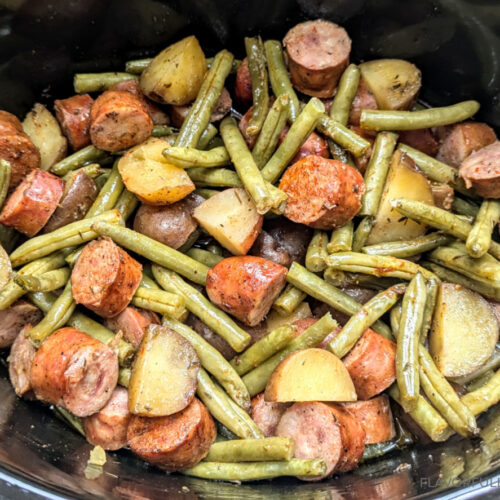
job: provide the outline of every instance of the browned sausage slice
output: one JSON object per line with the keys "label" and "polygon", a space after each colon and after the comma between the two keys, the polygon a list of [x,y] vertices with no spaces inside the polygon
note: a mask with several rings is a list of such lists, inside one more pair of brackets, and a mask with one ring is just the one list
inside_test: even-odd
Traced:
{"label": "browned sausage slice", "polygon": [[365,443],[368,444],[384,442],[394,438],[396,434],[389,399],[387,395],[383,394],[368,400],[345,403],[341,405],[361,424],[364,429],[366,434]]}
{"label": "browned sausage slice", "polygon": [[8,358],[9,366],[9,377],[12,384],[17,395],[21,397],[31,390],[31,385],[30,380],[32,364],[37,351],[28,338],[25,337],[25,333],[33,326],[28,323],[18,334],[13,344]]}
{"label": "browned sausage slice", "polygon": [[365,190],[363,178],[357,170],[350,166],[339,161],[327,159],[312,155],[302,159],[288,168],[281,179],[279,187],[288,195],[288,199],[284,215],[293,221],[308,225],[314,228],[328,230],[344,225],[356,215],[361,206],[361,198]]}
{"label": "browned sausage slice", "polygon": [[406,144],[430,156],[435,157],[438,152],[438,143],[429,129],[419,129],[417,130],[413,130],[401,131],[399,135],[399,142]]}
{"label": "browned sausage slice", "polygon": [[118,361],[117,354],[108,346],[78,330],[69,327],[57,330],[44,342],[35,355],[31,371],[31,385],[37,398],[45,402],[65,407],[76,416],[85,417],[93,414],[100,410],[108,401],[117,383],[118,375]]}
{"label": "browned sausage slice", "polygon": [[5,310],[0,311],[0,348],[7,348],[11,346],[21,330],[28,324],[35,325],[42,319],[43,315],[41,311],[34,305],[22,299],[17,301]]}
{"label": "browned sausage slice", "polygon": [[146,107],[141,100],[129,92],[113,90],[107,90],[97,98],[91,109],[90,120],[90,135],[92,143],[96,148],[111,152],[115,152],[129,148],[142,142],[152,135],[153,124]]}
{"label": "browned sausage slice", "polygon": [[192,402],[183,410],[175,414],[163,417],[150,418],[133,415],[129,424],[127,435],[130,449],[142,459],[167,471],[175,471],[185,469],[194,466],[208,454],[209,449],[216,437],[216,428],[214,422],[207,409],[198,399],[194,398]]}
{"label": "browned sausage slice", "polygon": [[142,265],[132,258],[109,238],[101,238],[91,242],[85,246],[72,272],[71,276],[73,297],[77,303],[83,305],[105,318],[114,317],[124,310],[130,302],[142,278]]}
{"label": "browned sausage slice", "polygon": [[54,107],[55,113],[64,134],[68,140],[72,149],[76,151],[90,144],[90,112],[94,101],[89,94],[80,94],[61,100],[54,100]]}
{"label": "browned sausage slice", "polygon": [[370,109],[374,110],[379,109],[374,95],[370,88],[364,79],[360,78],[357,91],[352,104],[349,116],[349,125],[360,126],[360,121],[361,113],[363,109]]}
{"label": "browned sausage slice", "polygon": [[248,59],[245,57],[242,61],[236,73],[235,84],[234,92],[236,99],[241,106],[246,107],[251,106],[253,99],[252,90],[252,86],[248,64]]}
{"label": "browned sausage slice", "polygon": [[128,426],[131,416],[128,409],[128,390],[117,385],[106,405],[96,413],[83,419],[83,425],[86,437],[91,444],[100,446],[106,450],[117,450],[127,445],[127,432]]}
{"label": "browned sausage slice", "polygon": [[12,227],[26,235],[31,237],[38,233],[47,222],[56,209],[57,205],[63,194],[64,188],[64,181],[58,177],[48,172],[38,169],[31,171],[10,196],[3,207],[0,216],[0,223]]}
{"label": "browned sausage slice", "polygon": [[254,256],[238,256],[224,259],[208,271],[206,285],[207,293],[211,301],[222,309],[250,326],[255,326],[262,320],[269,311],[274,300],[285,286],[287,269],[273,262]]}
{"label": "browned sausage slice", "polygon": [[289,403],[282,403],[266,402],[264,398],[264,393],[262,392],[254,397],[251,401],[252,408],[251,415],[253,420],[262,432],[265,437],[271,437],[275,435],[278,424],[283,414],[291,404]]}
{"label": "browned sausage slice", "polygon": [[304,94],[323,98],[332,97],[340,77],[342,73],[349,63],[349,59],[351,48],[351,40],[344,28],[326,20],[314,20],[298,24],[288,31],[283,41],[288,59],[291,81],[296,88]]}

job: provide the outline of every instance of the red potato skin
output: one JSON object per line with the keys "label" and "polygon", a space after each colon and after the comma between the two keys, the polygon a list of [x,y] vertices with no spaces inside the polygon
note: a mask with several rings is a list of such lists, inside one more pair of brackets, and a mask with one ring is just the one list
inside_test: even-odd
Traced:
{"label": "red potato skin", "polygon": [[207,454],[216,437],[216,426],[206,407],[195,397],[192,402],[182,411],[169,416],[150,418],[133,415],[128,426],[127,437],[131,451],[147,462],[167,471],[171,472],[192,467],[204,458]]}
{"label": "red potato skin", "polygon": [[27,325],[35,325],[42,319],[43,315],[41,311],[35,306],[27,301],[22,299],[17,301],[5,310],[0,311],[0,349],[2,349],[10,347],[17,337],[20,331]]}
{"label": "red potato skin", "polygon": [[0,214],[0,223],[14,228],[20,232],[30,237],[36,235],[44,226],[55,211],[64,191],[64,181],[58,177],[48,172],[38,169],[33,169],[17,187],[7,200]]}
{"label": "red potato skin", "polygon": [[375,97],[373,93],[364,79],[360,78],[357,91],[352,103],[348,121],[349,125],[358,127],[360,124],[361,113],[363,109],[374,110],[378,109],[378,106]]}
{"label": "red potato skin", "polygon": [[401,131],[399,134],[399,142],[406,144],[432,157],[437,155],[439,147],[437,141],[432,134],[430,129],[421,129],[417,130],[413,130]]}
{"label": "red potato skin", "polygon": [[128,392],[126,388],[117,386],[105,406],[96,413],[88,417],[85,417],[82,422],[87,440],[91,444],[100,446],[106,450],[117,450],[127,445],[127,431],[131,416],[128,407]]}
{"label": "red potato skin", "polygon": [[81,417],[86,417],[95,413],[105,406],[116,386],[118,378],[118,360],[117,355],[111,348],[86,334],[70,327],[57,330],[46,340],[38,350],[34,358],[31,370],[31,385],[37,398],[48,403],[62,406],[75,415]]}
{"label": "red potato skin", "polygon": [[152,135],[153,122],[144,103],[137,97],[129,92],[114,90],[107,90],[98,97],[91,108],[90,119],[90,135],[92,143],[96,148],[106,151],[115,152],[126,149],[139,144]]}
{"label": "red potato skin", "polygon": [[245,57],[242,61],[236,73],[234,93],[237,101],[241,106],[246,108],[252,104],[253,99],[252,90],[252,86],[248,64],[248,59]]}
{"label": "red potato skin", "polygon": [[285,267],[289,267],[292,263],[292,259],[289,253],[278,244],[280,243],[268,233],[262,229],[249,252],[250,255],[258,256],[276,263]]}
{"label": "red potato skin", "polygon": [[284,215],[292,221],[304,224],[314,228],[328,230],[343,226],[355,216],[361,207],[361,199],[365,189],[363,178],[357,170],[350,166],[339,161],[323,158],[319,156],[311,155],[302,159],[288,168],[281,179],[279,188],[289,195]]}
{"label": "red potato skin", "polygon": [[25,333],[32,328],[32,324],[27,324],[19,333],[13,343],[11,349],[8,359],[9,367],[9,377],[12,385],[17,395],[21,397],[31,390],[31,385],[30,380],[32,363],[35,357],[36,352],[35,348],[27,337],[25,337]]}
{"label": "red potato skin", "polygon": [[255,326],[262,320],[269,311],[274,300],[285,286],[287,270],[285,267],[259,257],[251,256],[239,256],[224,259],[208,271],[206,286],[207,293],[211,301],[225,311],[231,314],[249,326]]}
{"label": "red potato skin", "polygon": [[[305,141],[291,161],[290,164],[292,164],[307,156],[312,155],[320,156],[324,158],[329,158],[329,150],[327,141],[323,137],[316,133],[312,132]],[[283,141],[289,130],[288,125],[283,131],[280,136],[279,140],[278,145]]]}
{"label": "red potato skin", "polygon": [[275,436],[277,426],[283,414],[291,404],[289,403],[280,403],[266,402],[264,398],[264,392],[263,392],[252,398],[251,403],[252,408],[251,415],[253,420],[262,432],[265,438]]}
{"label": "red potato skin", "polygon": [[104,318],[111,318],[117,315],[127,307],[140,283],[142,276],[142,265],[132,258],[109,238],[101,238],[91,242],[85,246],[72,272],[71,276],[73,297],[76,302],[85,306]]}
{"label": "red potato skin", "polygon": [[90,113],[94,100],[89,94],[79,94],[66,99],[54,101],[54,108],[57,119],[73,151],[76,151],[91,144],[90,134]]}

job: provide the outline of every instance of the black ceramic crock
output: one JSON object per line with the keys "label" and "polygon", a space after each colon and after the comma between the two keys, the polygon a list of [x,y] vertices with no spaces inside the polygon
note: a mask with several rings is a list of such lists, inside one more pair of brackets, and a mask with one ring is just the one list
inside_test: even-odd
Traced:
{"label": "black ceramic crock", "polygon": [[[84,71],[123,70],[124,61],[153,54],[184,35],[196,34],[208,56],[225,47],[242,57],[244,36],[260,34],[265,38],[282,38],[289,27],[304,19],[325,18],[344,25],[353,39],[352,61],[384,57],[408,58],[423,71],[422,99],[432,105],[444,105],[471,98],[481,101],[480,118],[500,130],[500,0],[177,0],[0,0],[0,107],[21,116],[37,101],[51,104],[54,98],[72,95],[72,74]],[[61,422],[43,405],[16,398],[6,378],[6,371],[0,367],[0,497],[12,499],[47,498],[202,499],[239,499],[276,498],[348,500],[419,498],[500,498],[499,432],[492,431],[488,444],[454,438],[448,443],[416,447],[386,456],[362,466],[353,473],[318,483],[305,483],[290,478],[241,485],[212,482],[167,474],[146,465],[127,452],[110,453],[102,475],[96,479],[86,479],[84,471],[91,446]]]}

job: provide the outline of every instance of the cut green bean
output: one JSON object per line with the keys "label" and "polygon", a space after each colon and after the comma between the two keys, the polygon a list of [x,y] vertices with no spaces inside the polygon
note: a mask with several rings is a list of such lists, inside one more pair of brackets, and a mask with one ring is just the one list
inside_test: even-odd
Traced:
{"label": "cut green bean", "polygon": [[[218,132],[217,128],[212,124],[210,122],[202,133],[197,145],[196,148],[200,150],[205,150],[216,136]],[[222,144],[216,145],[218,146]]]}
{"label": "cut green bean", "polygon": [[55,406],[53,408],[54,413],[60,418],[67,424],[75,430],[85,438],[86,437],[83,425],[82,419],[74,415],[63,407]]}
{"label": "cut green bean", "polygon": [[306,268],[312,272],[322,272],[326,267],[325,259],[328,255],[327,244],[328,246],[328,236],[326,232],[319,230],[314,230],[314,234],[308,246],[305,261]]}
{"label": "cut green bean", "polygon": [[426,281],[426,300],[423,318],[422,327],[420,334],[420,343],[424,345],[426,342],[428,333],[431,327],[432,322],[438,293],[439,289],[439,281],[436,279],[430,279]]}
{"label": "cut green bean", "polygon": [[71,182],[75,177],[78,173],[83,173],[90,177],[94,179],[107,172],[108,172],[108,169],[101,168],[100,164],[96,163],[92,163],[90,164],[70,171],[62,177],[65,182]]}
{"label": "cut green bean", "polygon": [[109,156],[107,152],[97,149],[92,145],[83,148],[68,156],[51,167],[50,171],[56,175],[63,176],[89,162],[100,162]]}
{"label": "cut green bean", "polygon": [[435,232],[409,240],[402,240],[382,243],[366,246],[361,249],[361,252],[372,255],[386,255],[401,258],[406,258],[415,256],[425,252],[430,251],[440,246],[445,245],[451,241],[450,237],[439,232]]}
{"label": "cut green bean", "polygon": [[183,245],[177,249],[180,253],[187,253],[190,248],[194,245],[199,238],[201,234],[201,230],[198,228],[190,234],[190,235]]}
{"label": "cut green bean", "polygon": [[114,85],[121,82],[132,80],[138,81],[138,77],[133,74],[122,72],[104,72],[102,73],[83,73],[75,74],[73,81],[74,91],[77,93],[100,92],[108,89]]}
{"label": "cut green bean", "polygon": [[126,388],[128,388],[130,380],[131,374],[131,369],[129,368],[123,368],[123,367],[119,369],[118,384]]}
{"label": "cut green bean", "polygon": [[214,266],[224,258],[209,251],[197,248],[191,248],[185,253],[190,257],[199,262],[210,268]]}
{"label": "cut green bean", "polygon": [[181,296],[161,290],[157,290],[139,286],[136,291],[132,300],[132,303],[138,307],[156,312],[160,314],[168,316],[168,317],[178,319],[184,315],[185,311],[185,305],[184,300]]}
{"label": "cut green bean", "polygon": [[113,208],[119,212],[123,220],[127,221],[139,204],[139,200],[137,198],[134,193],[131,192],[124,188],[121,193],[114,207]]}
{"label": "cut green bean", "polygon": [[220,193],[220,191],[218,190],[207,188],[197,188],[193,193],[198,195],[206,199],[208,199]]}
{"label": "cut green bean", "polygon": [[292,285],[288,285],[285,289],[280,295],[274,302],[272,308],[277,311],[280,316],[287,316],[293,312],[307,296],[307,294],[301,290],[297,288]]}
{"label": "cut green bean", "polygon": [[124,189],[124,184],[121,176],[118,170],[118,159],[114,164],[114,165],[106,182],[100,191],[94,202],[85,215],[85,220],[101,214],[106,211],[113,209]]}
{"label": "cut green bean", "polygon": [[163,137],[170,136],[174,134],[174,130],[171,126],[165,125],[154,125],[151,135],[154,137]]}
{"label": "cut green bean", "polygon": [[66,285],[72,271],[67,267],[56,269],[56,270],[49,271],[38,276],[22,274],[16,274],[14,277],[14,281],[26,291],[29,292],[51,292]]}
{"label": "cut green bean", "polygon": [[475,218],[479,211],[479,207],[471,202],[455,196],[452,205],[452,210],[460,215],[469,216]]}
{"label": "cut green bean", "polygon": [[330,117],[345,126],[347,126],[352,103],[357,91],[360,78],[360,70],[356,65],[350,64],[344,71],[338,83],[337,90],[330,109]]}
{"label": "cut green bean", "polygon": [[485,411],[500,401],[500,370],[497,370],[493,376],[485,385],[474,391],[468,393],[461,398],[461,400],[476,416]]}
{"label": "cut green bean", "polygon": [[500,366],[500,349],[496,348],[495,350],[488,360],[479,368],[473,372],[465,376],[453,379],[454,382],[461,385],[466,385],[480,377],[482,377],[485,373],[490,371],[497,370]]}
{"label": "cut green bean", "polygon": [[1,209],[6,198],[10,182],[11,174],[11,166],[9,162],[3,159],[0,159],[0,209]]}
{"label": "cut green bean", "polygon": [[471,231],[467,237],[466,244],[467,251],[471,257],[478,258],[487,253],[491,245],[493,230],[500,220],[500,202],[497,200],[484,200],[481,205]]}
{"label": "cut green bean", "polygon": [[336,253],[342,251],[350,251],[352,250],[354,231],[354,225],[352,220],[345,225],[339,228],[333,230],[331,236],[330,240],[327,246],[327,251],[329,254]]}
{"label": "cut green bean", "polygon": [[343,286],[346,280],[346,276],[344,272],[331,268],[327,267],[324,272],[323,275],[324,280],[330,284],[335,285],[333,286],[339,287]]}
{"label": "cut green bean", "polygon": [[[125,72],[133,74],[141,74],[145,70],[152,60],[152,58],[145,58],[142,59],[127,61],[125,65]],[[232,65],[231,69],[231,73],[235,73],[240,65],[242,60],[234,59]],[[207,67],[210,68],[215,58],[211,57],[206,59],[207,63]]]}
{"label": "cut green bean", "polygon": [[244,187],[237,173],[232,170],[221,168],[196,168],[190,168],[187,172],[192,181],[196,184],[197,187]]}
{"label": "cut green bean", "polygon": [[373,227],[375,223],[374,217],[370,216],[365,216],[360,222],[358,226],[354,231],[353,236],[352,247],[352,251],[359,252],[365,245],[367,241]]}
{"label": "cut green bean", "polygon": [[163,155],[167,160],[170,163],[181,168],[204,167],[202,168],[220,167],[228,165],[231,163],[230,157],[225,147],[222,146],[211,149],[208,151],[199,150],[194,148],[174,147],[167,148],[163,151]]}

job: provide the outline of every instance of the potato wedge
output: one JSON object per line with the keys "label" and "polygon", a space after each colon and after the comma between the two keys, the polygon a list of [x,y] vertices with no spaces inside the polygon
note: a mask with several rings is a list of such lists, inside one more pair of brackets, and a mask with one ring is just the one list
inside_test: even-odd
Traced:
{"label": "potato wedge", "polygon": [[190,36],[169,46],[157,55],[143,72],[140,79],[140,86],[146,96],[159,103],[175,105],[183,105],[187,104],[195,99],[200,89],[207,67],[205,56],[196,37]]}
{"label": "potato wedge", "polygon": [[271,311],[266,320],[266,328],[268,332],[270,332],[282,326],[287,325],[292,325],[295,321],[306,318],[312,318],[312,313],[309,304],[306,302],[302,302],[293,312],[286,316],[282,316],[275,311]]}
{"label": "potato wedge", "polygon": [[487,301],[480,295],[470,290],[451,283],[442,283],[438,295],[429,340],[429,350],[437,366],[445,377],[458,377],[467,375],[473,372],[485,363],[492,354],[499,336],[499,324],[493,309]]}
{"label": "potato wedge", "polygon": [[406,110],[411,108],[416,101],[421,85],[421,72],[416,66],[407,61],[399,59],[380,59],[363,63],[359,65],[362,77],[366,82],[374,94],[379,109],[390,110]]}
{"label": "potato wedge", "polygon": [[246,191],[241,188],[231,188],[218,193],[205,201],[194,210],[193,215],[200,225],[224,247],[234,255],[245,255],[251,247],[257,237],[262,226],[263,218],[258,212],[254,203]]}
{"label": "potato wedge", "polygon": [[160,325],[149,325],[145,330],[145,334],[133,366],[128,389],[129,399],[129,411],[133,414],[150,417],[167,416],[178,412],[187,407],[194,397],[197,385],[197,377],[200,365],[199,359],[192,345],[176,332]]}
{"label": "potato wedge", "polygon": [[265,391],[265,401],[273,402],[318,401],[326,401],[345,402],[356,401],[357,397],[353,383],[349,374],[343,363],[338,357],[326,350],[317,348],[311,348],[294,352],[280,363],[273,372],[267,383]]}
{"label": "potato wedge", "polygon": [[420,201],[434,206],[434,200],[430,184],[424,175],[415,169],[413,161],[398,149],[394,154],[374,226],[369,236],[367,244],[375,244],[380,242],[413,239],[426,233],[426,226],[401,216],[401,214],[391,207],[391,201],[398,198],[403,198]]}
{"label": "potato wedge", "polygon": [[163,139],[153,137],[131,149],[119,160],[118,168],[127,189],[135,194],[142,202],[152,205],[164,205],[177,202],[185,197],[195,189],[195,185],[184,170],[168,163],[161,153],[169,144]]}
{"label": "potato wedge", "polygon": [[44,170],[48,170],[57,162],[66,156],[67,148],[67,140],[63,134],[56,118],[48,111],[46,107],[37,102],[32,109],[26,116],[22,124],[24,132],[29,136],[33,143],[38,149],[40,153],[40,168]]}

